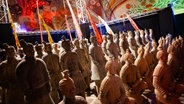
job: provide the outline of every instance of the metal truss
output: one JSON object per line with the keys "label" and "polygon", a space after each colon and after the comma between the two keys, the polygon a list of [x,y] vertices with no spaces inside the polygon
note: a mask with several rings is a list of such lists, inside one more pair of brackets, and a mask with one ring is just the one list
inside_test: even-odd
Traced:
{"label": "metal truss", "polygon": [[8,1],[6,0],[1,0],[0,3],[0,23],[8,23],[9,22],[8,15]]}
{"label": "metal truss", "polygon": [[86,4],[85,0],[75,0],[76,4],[76,8],[77,10],[78,16],[77,16],[79,24],[88,23],[89,21],[87,13],[85,7],[84,7]]}

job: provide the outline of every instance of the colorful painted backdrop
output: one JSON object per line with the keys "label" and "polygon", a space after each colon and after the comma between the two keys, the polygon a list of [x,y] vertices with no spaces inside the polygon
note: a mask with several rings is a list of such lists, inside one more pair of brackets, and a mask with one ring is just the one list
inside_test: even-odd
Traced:
{"label": "colorful painted backdrop", "polygon": [[[126,12],[131,15],[136,15],[147,12],[150,12],[154,10],[158,10],[165,7],[169,4],[173,5],[173,9],[175,14],[177,14],[184,13],[184,0],[86,0],[87,4],[91,10],[89,11],[93,12],[93,15],[95,22],[100,22],[94,17],[97,17],[97,15],[101,15],[106,21],[112,20],[120,18],[123,18],[125,12]],[[64,8],[63,4],[63,0],[39,0],[38,4],[40,12],[43,18],[50,30],[61,30],[66,29],[65,20],[64,15],[67,14],[68,16],[68,20],[72,27],[73,23],[68,8]],[[37,9],[36,0],[9,0],[10,3],[9,3],[14,22],[17,22],[22,27],[26,28],[26,30],[31,31],[38,31],[39,29],[39,24],[38,17],[36,9]],[[77,15],[76,9],[75,7],[76,5],[75,0],[70,0],[71,3],[76,14]]]}
{"label": "colorful painted backdrop", "polygon": [[175,15],[176,14],[184,13],[184,0],[123,0],[123,1],[119,3],[118,4],[116,0],[112,0],[112,2],[110,2],[111,6],[110,4],[111,9],[110,10],[106,9],[107,10],[109,10],[105,12],[109,14],[111,15],[109,15],[111,19],[122,18],[124,13],[125,12],[126,12],[131,15],[136,15],[157,10],[167,7],[169,4],[172,5]]}

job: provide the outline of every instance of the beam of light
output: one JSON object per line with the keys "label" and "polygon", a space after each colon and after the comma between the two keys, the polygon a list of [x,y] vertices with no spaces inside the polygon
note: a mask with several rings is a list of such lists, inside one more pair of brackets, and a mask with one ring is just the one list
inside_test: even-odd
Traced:
{"label": "beam of light", "polygon": [[20,24],[19,24],[15,22],[14,25],[17,33],[23,32],[27,32],[27,31],[25,27],[21,27]]}

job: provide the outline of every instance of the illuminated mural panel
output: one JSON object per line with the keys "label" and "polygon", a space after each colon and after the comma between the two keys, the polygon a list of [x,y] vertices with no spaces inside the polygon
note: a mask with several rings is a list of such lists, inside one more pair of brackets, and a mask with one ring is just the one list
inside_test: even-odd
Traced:
{"label": "illuminated mural panel", "polygon": [[[141,13],[149,12],[160,9],[167,7],[169,4],[172,5],[173,10],[175,15],[178,14],[184,13],[184,0],[123,0],[121,3],[117,4],[115,3],[108,6],[113,8],[110,9],[112,10],[107,12],[112,12],[110,14],[111,19],[121,18],[123,17],[123,13],[126,12],[131,15],[133,16],[134,15],[143,14]],[[112,6],[115,5],[117,6]]]}
{"label": "illuminated mural panel", "polygon": [[[86,0],[86,1],[88,5],[91,10],[92,14],[97,14],[95,15],[94,16],[94,21],[98,23],[98,19],[95,18],[95,16],[100,15],[107,21],[116,19],[121,18],[123,18],[125,12],[126,12],[131,15],[131,16],[153,11],[153,10],[157,10],[165,7],[169,4],[173,5],[173,9],[175,14],[179,14],[184,13],[184,0]],[[14,22],[17,22],[21,27],[25,27],[28,31],[35,31],[39,30],[39,24],[38,17],[36,9],[37,9],[36,0],[8,0],[9,2],[10,7],[12,16],[13,16]],[[67,5],[65,9],[63,6],[63,0],[39,0],[38,4],[40,12],[40,13],[44,19],[50,30],[62,30],[66,28],[65,20],[64,15],[67,14],[68,16],[69,21],[71,21],[71,26],[72,24],[70,13],[67,8]],[[76,5],[75,0],[70,0],[71,3],[75,12],[76,12],[75,7]]]}
{"label": "illuminated mural panel", "polygon": [[168,5],[166,4],[170,4],[173,5],[173,9],[175,14],[179,14],[184,13],[184,0],[156,0],[156,1],[153,6],[156,7],[160,8],[164,8],[164,7]]}
{"label": "illuminated mural panel", "polygon": [[[154,7],[153,8],[153,3],[156,1],[152,0],[146,1],[141,0],[143,1],[139,0],[127,0],[118,5],[118,7],[114,8],[114,11],[113,11],[116,16],[116,18],[123,18],[123,16],[125,12],[133,16],[134,15],[136,15],[147,12],[150,12],[154,10],[158,10],[158,8]],[[112,12],[111,15],[113,14]]]}

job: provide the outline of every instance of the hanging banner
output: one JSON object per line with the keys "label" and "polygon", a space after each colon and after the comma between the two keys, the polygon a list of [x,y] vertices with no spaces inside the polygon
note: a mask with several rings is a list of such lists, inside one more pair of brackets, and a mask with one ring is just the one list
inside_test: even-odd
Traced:
{"label": "hanging banner", "polygon": [[135,30],[140,30],[137,25],[131,17],[126,13],[125,13],[128,19]]}
{"label": "hanging banner", "polygon": [[77,34],[78,38],[81,39],[83,35],[78,22],[75,15],[70,3],[68,0],[66,0],[70,11],[72,16],[73,21]]}
{"label": "hanging banner", "polygon": [[10,22],[12,27],[15,40],[16,48],[19,49],[20,48],[20,44],[17,33],[16,34],[16,29],[13,21],[12,16],[8,7],[8,12],[9,20]]}
{"label": "hanging banner", "polygon": [[98,18],[102,23],[103,24],[104,24],[106,31],[110,34],[114,36],[115,35],[113,31],[112,30],[105,21],[106,20],[103,20],[99,15]]}
{"label": "hanging banner", "polygon": [[[66,23],[67,31],[70,37],[70,40],[73,41],[72,34],[71,36],[70,28],[67,17],[67,14],[65,14],[65,19]],[[63,1],[64,10],[66,10],[65,1]]]}
{"label": "hanging banner", "polygon": [[100,46],[101,46],[101,45],[103,41],[102,36],[99,31],[97,27],[95,22],[93,20],[87,7],[85,7],[90,21],[92,27],[96,36],[97,41]]}
{"label": "hanging banner", "polygon": [[48,36],[48,40],[50,44],[54,43],[54,42],[48,28],[42,16],[40,14],[39,16],[42,21],[43,25],[46,30]]}

